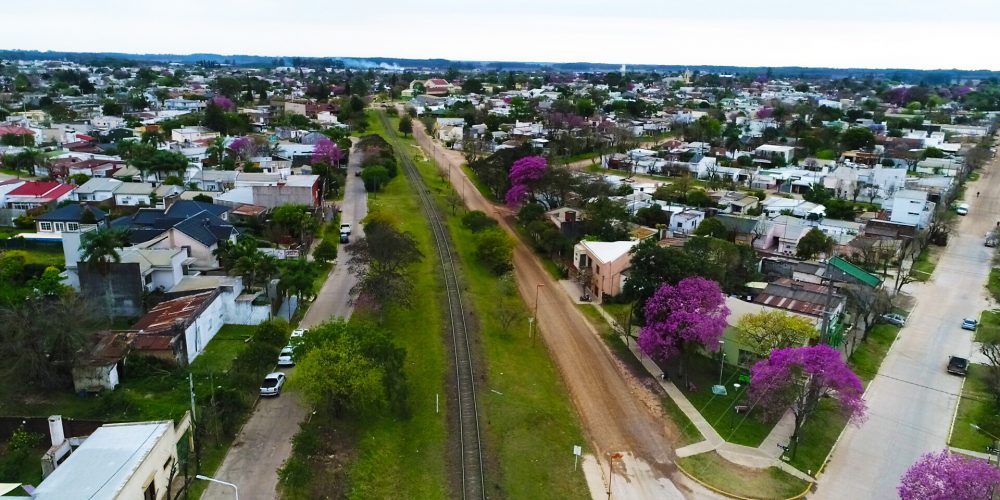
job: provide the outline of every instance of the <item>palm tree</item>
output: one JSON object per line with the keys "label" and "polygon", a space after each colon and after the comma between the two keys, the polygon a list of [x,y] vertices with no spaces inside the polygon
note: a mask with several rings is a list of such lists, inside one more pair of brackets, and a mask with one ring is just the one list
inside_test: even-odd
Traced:
{"label": "palm tree", "polygon": [[221,167],[226,150],[225,140],[222,136],[218,136],[210,143],[206,151],[207,156],[213,159],[214,165],[217,167]]}
{"label": "palm tree", "polygon": [[129,245],[127,229],[102,228],[86,232],[81,235],[80,257],[82,262],[95,267],[102,275],[106,275],[110,270],[110,263],[121,263],[119,249]]}

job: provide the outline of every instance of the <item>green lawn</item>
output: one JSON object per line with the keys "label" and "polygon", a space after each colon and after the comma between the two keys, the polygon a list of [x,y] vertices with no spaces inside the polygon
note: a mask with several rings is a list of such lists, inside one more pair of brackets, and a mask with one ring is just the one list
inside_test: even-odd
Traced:
{"label": "green lawn", "polygon": [[981,312],[980,322],[977,327],[975,334],[975,342],[982,342],[987,339],[995,339],[1000,338],[1000,309],[996,310]]}
{"label": "green lawn", "polygon": [[918,281],[926,281],[931,278],[935,269],[940,256],[940,251],[937,247],[931,246],[927,246],[918,256],[914,261],[909,273]]}
{"label": "green lawn", "polygon": [[877,324],[870,333],[867,340],[859,345],[849,360],[849,365],[858,377],[866,384],[874,378],[888,350],[898,335],[900,328],[889,324]]}
{"label": "green lawn", "polygon": [[804,492],[809,484],[775,467],[764,470],[746,468],[732,464],[713,451],[711,452],[678,459],[678,465],[703,482],[717,489],[742,498],[783,499],[794,497]]}
{"label": "green lawn", "polygon": [[[513,498],[585,498],[588,492],[581,472],[572,473],[572,445],[586,445],[575,413],[555,366],[541,342],[533,343],[526,336],[528,309],[522,301],[514,299],[522,318],[505,331],[499,318],[489,312],[502,297],[498,279],[476,261],[473,234],[460,223],[461,210],[453,216],[444,199],[450,187],[443,184],[434,164],[427,159],[413,158],[422,176],[439,203],[439,207],[448,218],[448,223],[464,273],[466,288],[479,329],[486,366],[478,368],[486,377],[486,387],[477,394],[485,432],[487,453],[494,455],[487,469],[487,494]],[[411,138],[400,139],[408,147],[414,143]]]}
{"label": "green lawn", "polygon": [[1000,302],[1000,268],[995,267],[990,270],[987,285],[987,289],[994,300]]}
{"label": "green lawn", "polygon": [[65,257],[60,248],[52,251],[44,250],[28,250],[14,249],[6,251],[6,255],[11,256],[16,254],[24,257],[25,264],[31,264],[55,267],[63,270],[65,263]]}
{"label": "green lawn", "polygon": [[795,452],[795,456],[788,462],[793,466],[806,473],[814,476],[818,473],[834,444],[847,423],[847,419],[839,412],[834,402],[830,399],[822,399],[815,414],[803,424],[798,448]]}
{"label": "green lawn", "polygon": [[975,424],[980,426],[988,433],[995,435],[1000,435],[1000,418],[997,414],[997,405],[995,397],[990,389],[989,376],[989,367],[983,365],[971,364],[964,386],[952,432],[948,444],[954,447],[979,452],[987,452],[986,448],[994,444],[993,439],[986,434],[973,429],[970,425]]}

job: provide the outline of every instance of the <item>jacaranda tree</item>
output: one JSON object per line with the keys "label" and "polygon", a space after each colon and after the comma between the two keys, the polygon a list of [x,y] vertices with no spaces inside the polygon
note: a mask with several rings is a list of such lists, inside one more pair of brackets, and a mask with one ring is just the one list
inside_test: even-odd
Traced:
{"label": "jacaranda tree", "polygon": [[320,138],[315,144],[311,159],[311,164],[315,165],[321,163],[331,166],[338,166],[344,155],[342,150],[332,141],[326,138]]}
{"label": "jacaranda tree", "polygon": [[640,331],[638,346],[644,353],[659,361],[665,361],[679,354],[681,358],[681,374],[686,377],[687,356],[698,345],[714,352],[719,346],[718,342],[726,327],[729,310],[725,305],[725,298],[717,282],[698,277],[690,277],[679,281],[676,285],[662,284],[646,302],[644,313],[646,324]]}
{"label": "jacaranda tree", "polygon": [[511,205],[517,205],[529,199],[533,185],[544,178],[547,172],[548,167],[547,160],[541,156],[527,156],[514,162],[509,173],[509,179],[511,183],[511,187],[506,194],[505,201]]}
{"label": "jacaranda tree", "polygon": [[1000,470],[986,461],[943,450],[938,452],[925,454],[907,470],[901,479],[897,492],[901,500],[968,500],[993,498],[994,494],[1000,485]]}
{"label": "jacaranda tree", "polygon": [[830,396],[851,423],[857,425],[864,421],[867,407],[863,399],[863,387],[860,380],[845,363],[837,350],[827,345],[820,344],[815,346],[794,347],[772,350],[769,358],[759,361],[752,367],[749,394],[752,405],[761,409],[767,415],[777,418],[789,410],[794,414],[794,428],[791,441],[793,458],[804,422],[817,411],[821,399]]}

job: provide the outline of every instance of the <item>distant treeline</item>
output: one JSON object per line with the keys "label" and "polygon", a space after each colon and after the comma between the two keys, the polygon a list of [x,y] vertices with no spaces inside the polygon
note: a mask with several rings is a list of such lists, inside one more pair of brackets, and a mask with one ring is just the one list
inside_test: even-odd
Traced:
{"label": "distant treeline", "polygon": [[[112,52],[76,52],[21,50],[0,50],[0,59],[13,60],[62,60],[95,65],[118,66],[140,63],[176,63],[211,66],[228,65],[274,67],[278,66],[350,68],[354,69],[383,68],[445,70],[454,68],[463,71],[479,70],[577,72],[598,72],[619,71],[621,64],[582,62],[562,63],[500,61],[455,61],[444,59],[415,59],[372,57],[368,58],[348,57],[276,57],[245,55],[225,55],[205,53],[187,54],[135,54]],[[929,70],[878,68],[769,67],[662,65],[639,65],[627,65],[628,71],[643,72],[672,73],[689,70],[701,72],[766,75],[773,77],[816,79],[847,78],[889,79],[895,81],[934,84],[944,84],[957,80],[999,78],[1000,71],[947,69]]]}

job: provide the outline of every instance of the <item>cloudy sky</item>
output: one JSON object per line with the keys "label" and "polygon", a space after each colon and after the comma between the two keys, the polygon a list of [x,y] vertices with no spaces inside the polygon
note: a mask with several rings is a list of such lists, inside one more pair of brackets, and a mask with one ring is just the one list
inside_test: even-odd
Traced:
{"label": "cloudy sky", "polygon": [[716,0],[711,2],[664,0],[349,0],[175,0],[162,3],[144,0],[30,0],[4,3],[0,20],[0,48],[76,51],[102,51],[182,54],[200,52],[227,54],[428,58],[479,60],[717,65],[1000,69],[1000,0]]}

